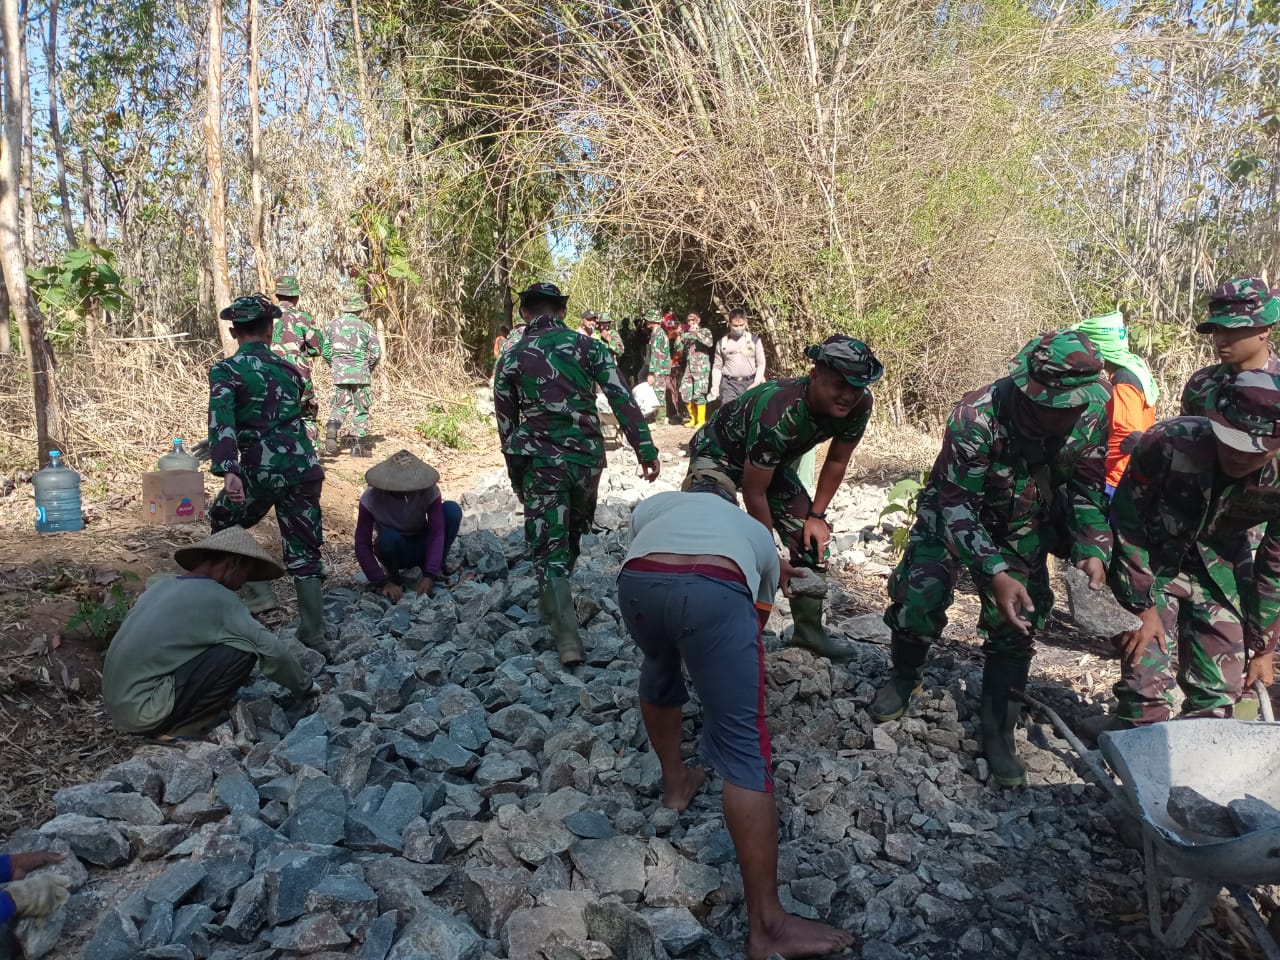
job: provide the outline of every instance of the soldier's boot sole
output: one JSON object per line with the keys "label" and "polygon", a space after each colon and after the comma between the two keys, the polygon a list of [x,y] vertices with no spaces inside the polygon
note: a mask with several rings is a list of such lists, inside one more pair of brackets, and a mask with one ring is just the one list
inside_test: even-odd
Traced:
{"label": "soldier's boot sole", "polygon": [[869,714],[874,722],[881,723],[899,719],[905,714],[914,696],[922,690],[922,679],[917,675],[905,675],[894,670],[885,685],[880,688],[868,709]]}

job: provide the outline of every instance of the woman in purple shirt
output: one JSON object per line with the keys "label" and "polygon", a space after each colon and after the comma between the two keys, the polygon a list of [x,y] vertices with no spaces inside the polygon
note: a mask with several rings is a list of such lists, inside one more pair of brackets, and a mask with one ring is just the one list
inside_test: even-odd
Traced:
{"label": "woman in purple shirt", "polygon": [[418,595],[430,594],[444,575],[443,563],[461,525],[462,511],[456,502],[443,500],[438,487],[439,473],[407,450],[401,450],[367,472],[365,478],[369,487],[360,498],[355,538],[356,557],[370,585],[396,603],[403,596],[400,572],[415,567],[422,571],[414,589]]}

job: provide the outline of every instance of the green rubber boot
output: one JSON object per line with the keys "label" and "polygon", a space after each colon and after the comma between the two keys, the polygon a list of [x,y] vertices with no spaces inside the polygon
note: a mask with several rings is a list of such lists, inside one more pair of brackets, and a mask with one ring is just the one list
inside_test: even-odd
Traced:
{"label": "green rubber boot", "polygon": [[980,715],[982,745],[993,778],[1000,787],[1018,787],[1026,784],[1026,769],[1016,754],[1014,733],[1021,711],[1021,704],[1010,696],[1013,691],[1022,692],[1025,688],[1031,659],[998,654],[987,654],[984,668]]}
{"label": "green rubber boot", "polygon": [[323,579],[319,577],[294,578],[299,610],[299,625],[297,631],[297,639],[304,645],[314,649],[319,649],[324,645],[326,638],[324,619]]}
{"label": "green rubber boot", "polygon": [[923,670],[930,645],[917,642],[908,642],[894,636],[891,645],[892,668],[888,681],[878,691],[869,708],[870,715],[874,722],[881,723],[898,719],[904,715],[909,706],[912,696],[922,688]]}
{"label": "green rubber boot", "polygon": [[259,613],[275,609],[277,605],[277,600],[271,581],[251,581],[245,584],[242,593],[242,599],[250,613]]}
{"label": "green rubber boot", "polygon": [[845,661],[855,657],[855,651],[848,645],[829,636],[822,625],[824,601],[821,597],[793,597],[790,602],[794,627],[790,646],[808,650],[816,655],[835,661]]}
{"label": "green rubber boot", "polygon": [[563,666],[572,667],[585,661],[585,649],[578,628],[577,612],[573,599],[569,580],[564,578],[549,578],[544,583],[539,601],[540,617],[549,630]]}
{"label": "green rubber boot", "polygon": [[339,450],[338,433],[340,426],[339,422],[331,420],[326,425],[326,436],[324,449],[326,454],[331,456],[337,454]]}

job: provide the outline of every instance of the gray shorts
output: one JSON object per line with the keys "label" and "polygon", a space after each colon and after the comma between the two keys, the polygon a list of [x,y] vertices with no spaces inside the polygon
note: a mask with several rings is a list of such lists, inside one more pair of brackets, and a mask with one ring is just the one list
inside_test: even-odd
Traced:
{"label": "gray shorts", "polygon": [[699,755],[728,782],[745,789],[772,792],[771,744],[764,716],[764,650],[754,598],[743,582],[721,578],[719,568],[700,568],[712,574],[637,559],[624,568],[618,579],[619,605],[628,630],[645,655],[638,688],[641,701],[659,707],[681,706],[689,699],[680,668],[683,662],[704,709]]}

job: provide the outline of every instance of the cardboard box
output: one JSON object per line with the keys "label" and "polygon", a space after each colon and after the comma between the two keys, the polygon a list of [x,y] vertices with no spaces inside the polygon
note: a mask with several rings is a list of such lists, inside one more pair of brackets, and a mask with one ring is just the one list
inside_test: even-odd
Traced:
{"label": "cardboard box", "polygon": [[205,520],[206,510],[203,473],[199,471],[185,471],[158,471],[144,474],[142,502],[143,523],[150,525],[163,525],[201,521]]}

